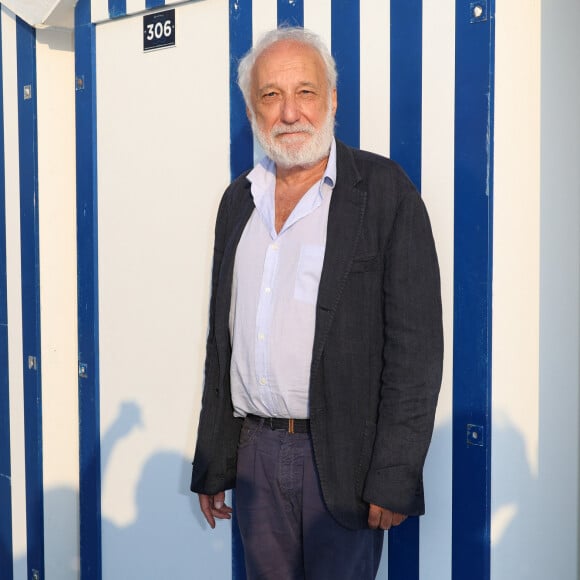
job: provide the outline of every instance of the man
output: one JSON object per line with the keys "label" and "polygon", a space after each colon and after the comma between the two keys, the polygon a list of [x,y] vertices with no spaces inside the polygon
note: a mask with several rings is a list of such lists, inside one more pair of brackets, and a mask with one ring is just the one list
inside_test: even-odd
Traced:
{"label": "man", "polygon": [[302,29],[282,28],[268,33],[239,64],[239,80],[254,133],[266,156],[254,169],[235,180],[224,194],[217,217],[203,401],[191,487],[199,496],[201,509],[213,529],[216,519],[230,519],[231,509],[224,503],[224,490],[236,487],[236,507],[249,579],[372,579],[377,575],[384,531],[424,511],[422,470],[432,432],[441,375],[442,341],[439,273],[429,220],[419,194],[399,167],[385,158],[349,148],[333,138],[334,119],[337,106],[336,65],[319,37]]}

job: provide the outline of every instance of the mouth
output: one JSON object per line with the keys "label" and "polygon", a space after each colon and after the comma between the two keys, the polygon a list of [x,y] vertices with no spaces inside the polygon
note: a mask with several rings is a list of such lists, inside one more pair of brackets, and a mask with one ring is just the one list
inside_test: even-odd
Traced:
{"label": "mouth", "polygon": [[296,139],[309,137],[310,135],[308,132],[304,131],[295,131],[293,132],[289,132],[277,133],[276,137],[283,140],[294,140]]}
{"label": "mouth", "polygon": [[283,143],[288,146],[300,146],[306,142],[312,135],[312,131],[304,129],[295,129],[293,130],[283,129],[273,131],[274,137],[278,142]]}
{"label": "mouth", "polygon": [[306,137],[311,136],[314,132],[313,128],[307,125],[301,124],[303,125],[285,126],[277,127],[272,130],[272,136],[275,137],[287,138]]}

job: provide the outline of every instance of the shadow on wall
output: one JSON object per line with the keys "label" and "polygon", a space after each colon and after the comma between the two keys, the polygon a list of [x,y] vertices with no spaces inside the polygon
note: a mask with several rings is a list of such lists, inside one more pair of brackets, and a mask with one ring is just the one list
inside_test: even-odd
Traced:
{"label": "shadow on wall", "polygon": [[[491,560],[492,576],[495,580],[543,580],[545,567],[538,567],[538,563],[553,557],[544,551],[533,548],[545,544],[538,541],[539,537],[545,536],[548,523],[537,521],[537,507],[542,500],[538,480],[529,463],[525,436],[508,418],[498,411],[494,416],[494,428],[491,440],[493,454],[491,526],[492,532]],[[447,421],[436,427],[428,454],[425,472],[426,514],[421,520],[421,550],[430,566],[429,572],[423,571],[429,579],[446,580],[450,575],[452,553],[451,540],[451,519],[452,515],[450,479],[451,460],[449,456],[452,437],[452,425]],[[481,542],[482,548],[486,538],[486,530],[482,527],[478,529],[461,530],[463,534],[469,537],[469,542]],[[484,452],[482,447],[468,446],[469,451],[475,454]],[[473,495],[473,504],[479,510],[481,506],[481,498]],[[566,498],[550,498],[550,501],[566,501]],[[386,579],[388,575],[386,571],[376,578]],[[467,445],[467,431],[464,440]],[[472,570],[477,577],[478,570]]]}
{"label": "shadow on wall", "polygon": [[[537,476],[533,472],[528,460],[525,439],[513,424],[500,413],[496,413],[492,443],[495,469],[502,474],[495,477],[495,485],[492,484],[492,529],[494,533],[492,540],[492,567],[498,580],[536,580],[544,577],[545,562],[553,557],[549,554],[549,550],[538,550],[537,547],[545,544],[545,534],[555,522],[543,522],[538,520],[538,508],[542,501],[560,502],[568,500],[563,497],[542,498]],[[557,525],[552,531],[557,534]]]}
{"label": "shadow on wall", "polygon": [[[173,451],[162,451],[152,455],[144,465],[136,490],[137,517],[134,522],[126,526],[118,526],[103,516],[102,523],[103,551],[103,577],[107,580],[126,580],[130,578],[145,580],[161,580],[184,577],[208,580],[223,580],[228,577],[231,569],[231,527],[229,523],[220,526],[215,531],[210,530],[199,508],[197,497],[189,491],[191,459]],[[66,580],[79,580],[78,548],[76,537],[78,526],[78,493],[74,488],[60,487],[45,490],[46,532],[46,576]],[[112,450],[127,435],[141,424],[139,407],[132,403],[123,403],[117,418],[102,438],[102,452],[103,478]],[[15,560],[14,578],[26,578],[26,557],[22,556]]]}
{"label": "shadow on wall", "polygon": [[[200,512],[196,496],[189,491],[191,459],[173,451],[162,451],[152,455],[144,465],[136,490],[137,518],[128,526],[118,526],[106,518],[102,520],[103,546],[103,577],[107,580],[126,580],[131,577],[146,580],[161,580],[184,577],[208,580],[224,580],[231,577],[231,525],[221,521],[214,531],[210,530]],[[492,568],[498,572],[498,580],[536,580],[535,571],[543,568],[537,564],[551,555],[528,550],[527,546],[541,545],[537,536],[543,535],[549,522],[538,522],[535,508],[541,500],[537,481],[528,464],[524,438],[507,419],[495,420],[493,443],[496,470],[502,474],[492,489],[494,511],[492,515],[492,527],[495,535],[492,548]],[[46,576],[67,580],[77,580],[79,572],[78,553],[76,542],[78,492],[72,488],[58,487],[46,490],[45,501],[47,552]],[[138,406],[132,403],[124,403],[117,418],[102,438],[103,473],[114,447],[122,443],[122,439],[141,424]],[[15,578],[26,578],[26,557],[15,560]],[[378,578],[386,577],[386,559],[384,557]],[[447,426],[436,430],[434,439],[441,437]],[[566,498],[552,498],[552,501],[566,501]]]}

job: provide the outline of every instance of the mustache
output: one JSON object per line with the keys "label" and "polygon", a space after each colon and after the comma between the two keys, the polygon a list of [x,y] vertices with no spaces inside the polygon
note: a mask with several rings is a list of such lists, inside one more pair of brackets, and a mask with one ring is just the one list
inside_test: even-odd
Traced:
{"label": "mustache", "polygon": [[292,133],[303,132],[312,135],[316,132],[312,125],[304,123],[297,123],[292,125],[286,126],[274,127],[271,131],[271,135],[274,137],[285,134]]}

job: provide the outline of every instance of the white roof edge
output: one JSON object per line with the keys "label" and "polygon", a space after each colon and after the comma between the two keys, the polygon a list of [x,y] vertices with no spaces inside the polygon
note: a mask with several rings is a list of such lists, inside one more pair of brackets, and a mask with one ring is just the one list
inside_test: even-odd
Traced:
{"label": "white roof edge", "polygon": [[74,10],[77,0],[0,0],[1,4],[30,25],[34,27],[43,28],[49,27],[66,28],[74,28]]}

